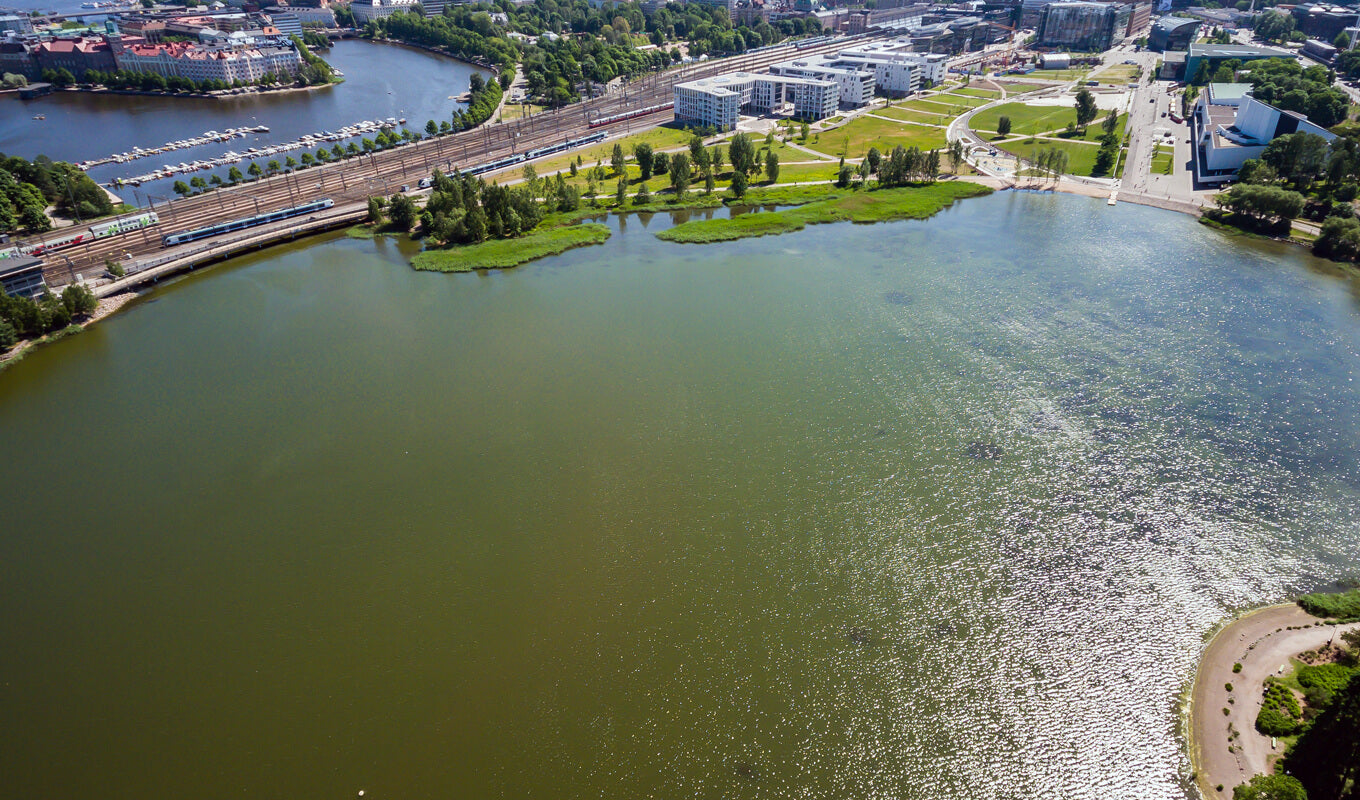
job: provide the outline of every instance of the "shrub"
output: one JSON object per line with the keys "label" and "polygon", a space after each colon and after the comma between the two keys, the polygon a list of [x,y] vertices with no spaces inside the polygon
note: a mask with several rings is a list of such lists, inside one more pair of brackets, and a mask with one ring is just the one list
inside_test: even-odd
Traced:
{"label": "shrub", "polygon": [[1231,683],[1225,683],[1225,687],[1226,691],[1231,692],[1233,691],[1233,684]]}
{"label": "shrub", "polygon": [[1354,674],[1360,671],[1340,664],[1307,665],[1299,669],[1298,676],[1299,684],[1304,687],[1309,706],[1320,707],[1329,704],[1334,694],[1344,688]]}
{"label": "shrub", "polygon": [[[1354,589],[1341,593],[1322,593],[1305,595],[1298,598],[1297,603],[1307,612],[1318,617],[1344,619],[1360,618],[1360,589]],[[1328,225],[1350,225],[1360,227],[1360,222],[1335,217],[1327,220],[1323,227],[1322,236],[1319,241],[1328,236]]]}
{"label": "shrub", "polygon": [[1263,734],[1275,737],[1292,735],[1298,731],[1302,715],[1301,709],[1291,690],[1283,684],[1272,682],[1266,686],[1263,697],[1262,707],[1257,717],[1256,728]]}
{"label": "shrub", "polygon": [[1234,665],[1232,670],[1234,674],[1240,673],[1242,670],[1242,663],[1238,662],[1234,664]]}

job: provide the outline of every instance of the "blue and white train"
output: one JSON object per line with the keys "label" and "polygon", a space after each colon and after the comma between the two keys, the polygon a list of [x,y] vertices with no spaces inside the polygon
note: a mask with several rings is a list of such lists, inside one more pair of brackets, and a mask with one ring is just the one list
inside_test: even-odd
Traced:
{"label": "blue and white train", "polygon": [[329,198],[324,198],[293,207],[265,213],[182,232],[171,234],[163,237],[163,245],[167,247],[178,245],[222,234],[282,220],[333,207],[335,202]]}
{"label": "blue and white train", "polygon": [[607,137],[603,131],[580,138],[538,148],[519,154],[504,157],[491,162],[487,162],[461,171],[461,174],[475,176],[505,168],[517,164],[603,141]]}

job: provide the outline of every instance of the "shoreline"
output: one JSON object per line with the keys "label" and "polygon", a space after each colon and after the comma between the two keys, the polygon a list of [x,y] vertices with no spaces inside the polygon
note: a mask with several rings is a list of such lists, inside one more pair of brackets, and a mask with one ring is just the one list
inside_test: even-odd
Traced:
{"label": "shoreline", "polygon": [[30,352],[42,345],[51,343],[71,335],[83,332],[90,326],[113,315],[139,296],[138,292],[129,290],[121,293],[99,298],[95,311],[82,322],[75,323],[62,330],[53,332],[38,338],[21,340],[7,352],[0,355],[0,373],[13,364],[21,360]]}
{"label": "shoreline", "polygon": [[[1311,615],[1294,603],[1249,608],[1224,621],[1209,639],[1201,653],[1184,712],[1186,743],[1193,781],[1202,798],[1229,798],[1234,787],[1269,771],[1275,760],[1284,753],[1281,746],[1272,747],[1272,739],[1255,730],[1255,721],[1266,678],[1289,666],[1291,656],[1324,645],[1338,632],[1360,627],[1358,623],[1339,625]],[[1236,663],[1243,665],[1240,674],[1232,671]],[[1229,742],[1230,729],[1238,736]]]}

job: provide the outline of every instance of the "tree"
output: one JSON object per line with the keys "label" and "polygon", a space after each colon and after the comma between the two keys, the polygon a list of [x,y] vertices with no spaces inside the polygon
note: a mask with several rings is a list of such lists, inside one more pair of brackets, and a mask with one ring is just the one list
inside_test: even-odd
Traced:
{"label": "tree", "polygon": [[1004,137],[1010,134],[1012,127],[1012,122],[1009,116],[1002,115],[998,118],[997,125],[997,132],[999,136]]}
{"label": "tree", "polygon": [[190,181],[190,186],[197,191],[204,191],[207,187],[207,182],[200,176],[193,176]]}
{"label": "tree", "polygon": [[1102,123],[1102,129],[1105,134],[1110,135],[1114,135],[1118,124],[1118,113],[1114,110],[1110,110],[1106,116]]}
{"label": "tree", "polygon": [[853,175],[853,171],[848,165],[842,164],[839,169],[836,182],[836,186],[840,188],[848,188],[851,183]]}
{"label": "tree", "polygon": [[425,131],[427,135],[432,137],[438,135],[439,131],[439,126],[433,119],[429,119],[425,127]]}
{"label": "tree", "polygon": [[765,162],[765,171],[767,179],[769,183],[777,183],[780,168],[779,159],[776,153],[771,150],[767,152]]}
{"label": "tree", "polygon": [[247,169],[247,173],[253,178],[259,178],[263,172],[262,168],[257,163],[252,161]]}
{"label": "tree", "polygon": [[1284,765],[1287,772],[1297,777],[1313,800],[1356,800],[1360,795],[1360,673],[1355,673],[1287,753]]}
{"label": "tree", "polygon": [[60,298],[71,317],[85,316],[93,313],[98,305],[98,299],[90,289],[81,284],[72,284],[63,291]]}
{"label": "tree", "polygon": [[638,191],[635,196],[633,202],[635,206],[642,206],[650,204],[651,200],[650,195],[645,179],[641,184]]}
{"label": "tree", "polygon": [[712,169],[709,169],[704,171],[704,177],[705,195],[711,195],[715,188],[715,179]]}
{"label": "tree", "polygon": [[[243,179],[243,173],[234,165],[229,168],[228,175],[228,180],[233,184],[240,183]],[[306,160],[304,156],[304,161]]]}
{"label": "tree", "polygon": [[181,196],[187,196],[190,192],[190,186],[181,180],[176,180],[173,185],[172,188],[175,193]]}
{"label": "tree", "polygon": [[688,153],[677,153],[672,157],[670,167],[670,179],[671,185],[677,197],[683,197],[686,193],[690,184],[691,172]]}
{"label": "tree", "polygon": [[644,142],[634,146],[633,151],[634,158],[640,170],[641,176],[641,180],[645,182],[652,176],[654,155],[652,146]]}
{"label": "tree", "polygon": [[880,151],[875,147],[871,147],[866,154],[866,160],[869,165],[870,171],[876,174],[879,169],[882,157]]}
{"label": "tree", "polygon": [[615,195],[616,205],[621,209],[626,203],[628,192],[628,183],[626,178],[620,178],[616,186],[616,197]]}
{"label": "tree", "polygon": [[406,195],[400,193],[393,196],[388,203],[388,215],[393,227],[401,231],[408,231],[415,225],[417,214],[415,205],[412,199]]}
{"label": "tree", "polygon": [[670,167],[670,159],[668,154],[663,152],[658,152],[653,154],[652,165],[652,170],[654,175],[663,175],[667,173]]}
{"label": "tree", "polygon": [[291,156],[287,156],[284,163],[286,168],[291,171],[297,167],[297,161]]}
{"label": "tree", "polygon": [[371,223],[377,224],[381,224],[383,220],[383,210],[384,204],[382,198],[376,197],[370,197],[368,200],[368,218]]}
{"label": "tree", "polygon": [[1077,126],[1084,129],[1098,114],[1098,107],[1093,94],[1087,88],[1083,87],[1077,91],[1075,105]]}
{"label": "tree", "polygon": [[1215,201],[1225,208],[1259,221],[1269,221],[1275,219],[1286,220],[1296,218],[1302,212],[1305,202],[1302,194],[1277,187],[1248,184],[1236,184],[1227,191],[1215,196]]}
{"label": "tree", "polygon": [[1339,52],[1349,51],[1352,39],[1344,30],[1340,33],[1338,33],[1333,42],[1333,44]]}
{"label": "tree", "polygon": [[1340,261],[1355,261],[1360,258],[1360,219],[1332,216],[1323,221],[1319,237],[1313,243],[1313,252],[1317,255]]}
{"label": "tree", "polygon": [[0,318],[0,352],[6,351],[15,345],[18,339],[17,333],[14,328],[7,320]]}
{"label": "tree", "polygon": [[1233,789],[1233,800],[1309,800],[1303,785],[1294,777],[1283,775],[1256,775],[1246,784],[1239,785]]}
{"label": "tree", "polygon": [[730,186],[730,190],[735,198],[740,198],[744,196],[748,187],[748,179],[746,173],[734,167],[734,169]]}
{"label": "tree", "polygon": [[1321,136],[1305,132],[1300,132],[1276,137],[1267,146],[1260,159],[1300,189],[1306,189],[1323,174],[1327,164],[1328,144]]}
{"label": "tree", "polygon": [[1195,74],[1192,78],[1190,82],[1193,86],[1205,86],[1210,82],[1212,75],[1208,60],[1206,59],[1200,61]]}
{"label": "tree", "polygon": [[733,138],[728,149],[728,158],[735,172],[742,172],[749,176],[756,169],[756,157],[755,148],[749,137],[744,133],[738,133]]}
{"label": "tree", "polygon": [[949,158],[951,166],[951,170],[957,174],[960,164],[964,161],[964,151],[963,144],[961,139],[956,139],[950,142],[949,151]]}

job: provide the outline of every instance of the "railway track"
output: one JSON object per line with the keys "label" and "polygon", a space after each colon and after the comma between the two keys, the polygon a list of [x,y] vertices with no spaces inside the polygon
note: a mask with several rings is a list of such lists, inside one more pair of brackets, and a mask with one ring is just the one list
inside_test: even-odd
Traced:
{"label": "railway track", "polygon": [[403,185],[413,185],[437,168],[452,171],[580,136],[588,132],[604,132],[611,138],[658,126],[674,118],[671,109],[590,129],[591,122],[627,110],[670,101],[673,84],[734,71],[753,71],[790,58],[838,51],[847,47],[847,39],[802,49],[789,45],[649,74],[625,86],[623,91],[509,122],[489,123],[468,131],[422,141],[313,168],[270,177],[182,199],[153,199],[153,207],[160,217],[160,226],[87,243],[45,255],[44,276],[51,287],[72,283],[80,276],[90,279],[104,272],[106,260],[129,261],[172,251],[160,244],[163,235],[293,206],[320,197],[332,197],[338,205],[396,192]]}

